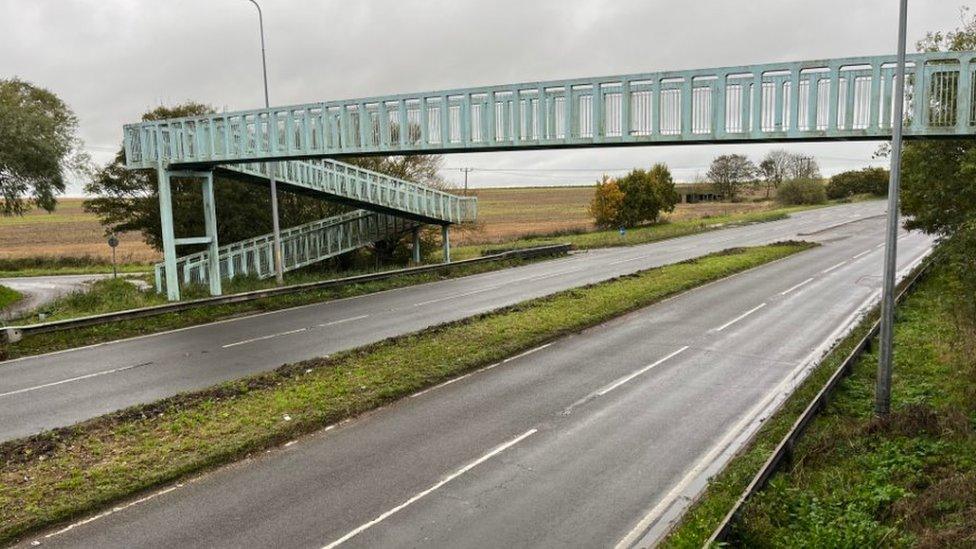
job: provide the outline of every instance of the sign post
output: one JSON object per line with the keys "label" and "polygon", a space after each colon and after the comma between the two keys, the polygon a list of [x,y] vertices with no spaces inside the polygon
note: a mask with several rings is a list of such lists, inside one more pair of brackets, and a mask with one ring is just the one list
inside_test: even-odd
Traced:
{"label": "sign post", "polygon": [[112,259],[113,275],[113,279],[117,278],[116,250],[119,243],[117,236],[114,233],[109,236],[108,240],[108,244],[112,250]]}
{"label": "sign post", "polygon": [[[890,409],[891,381],[893,356],[893,331],[895,300],[895,285],[897,250],[897,236],[899,221],[899,197],[904,107],[907,9],[907,0],[900,0],[898,40],[898,54],[894,86],[895,96],[893,102],[894,115],[891,154],[891,163],[888,196],[886,236],[883,275],[882,300],[882,310],[880,322],[880,350],[876,384],[875,413],[879,416],[888,416]],[[925,106],[916,101],[916,111]]]}

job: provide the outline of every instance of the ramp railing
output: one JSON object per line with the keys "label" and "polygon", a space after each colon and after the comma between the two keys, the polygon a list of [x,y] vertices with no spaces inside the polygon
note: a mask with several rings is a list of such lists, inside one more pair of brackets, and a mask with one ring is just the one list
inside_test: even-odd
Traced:
{"label": "ramp railing", "polygon": [[420,184],[333,160],[325,159],[309,161],[291,161],[221,165],[221,169],[264,179],[268,178],[270,168],[278,182],[323,194],[367,209],[379,209],[431,223],[458,223],[475,221],[477,213],[477,198],[459,196]]}
{"label": "ramp railing", "polygon": [[[399,217],[362,210],[356,210],[281,231],[283,269],[286,273],[362,247],[386,238],[396,236],[417,226],[416,222]],[[273,235],[269,233],[246,240],[219,247],[220,274],[222,278],[229,279],[239,276],[255,276],[262,279],[275,276],[273,257]],[[207,250],[177,258],[176,266],[179,278],[183,284],[208,282],[209,255]],[[161,262],[155,265],[156,290],[162,292],[165,279],[165,265]]]}

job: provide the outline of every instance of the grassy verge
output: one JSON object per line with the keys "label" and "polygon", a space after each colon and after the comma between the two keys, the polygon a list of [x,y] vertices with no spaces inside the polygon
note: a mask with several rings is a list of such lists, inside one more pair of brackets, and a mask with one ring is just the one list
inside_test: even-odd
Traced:
{"label": "grassy verge", "polygon": [[[113,271],[111,262],[103,259],[91,256],[69,257],[41,256],[13,259],[0,259],[0,278],[13,277],[62,275],[112,273]],[[149,272],[152,266],[142,263],[121,263],[117,265],[118,272],[123,273]]]}
{"label": "grassy verge", "polygon": [[0,310],[5,308],[20,300],[23,297],[21,293],[8,287],[0,285]]}
{"label": "grassy verge", "polygon": [[458,247],[452,251],[452,256],[461,259],[478,256],[482,251],[528,247],[556,243],[571,243],[576,249],[586,249],[638,245],[740,225],[780,220],[788,218],[790,213],[805,208],[784,208],[774,210],[660,223],[647,226],[629,229],[622,236],[617,230],[607,231],[573,232],[522,238],[508,242],[488,245],[474,245]]}
{"label": "grassy verge", "polygon": [[976,325],[958,316],[947,272],[936,272],[901,306],[896,331],[895,373],[893,382],[892,413],[888,419],[874,418],[872,402],[877,355],[866,354],[796,449],[796,466],[773,479],[768,489],[748,505],[735,534],[746,546],[795,546],[801,543],[817,546],[951,547],[976,546],[976,338]]}
{"label": "grassy verge", "polygon": [[[0,345],[0,360],[26,356],[201,324],[245,314],[281,309],[460,277],[527,264],[541,259],[527,260],[510,260],[457,266],[441,271],[402,276],[340,287],[306,291],[233,304],[206,306],[179,312],[115,323],[34,335],[13,344]],[[131,284],[122,280],[104,280],[93,283],[91,291],[69,294],[44,307],[50,314],[46,320],[62,319],[164,303],[165,298],[150,291],[140,291]],[[38,320],[36,316],[21,319],[22,324]],[[227,294],[236,290],[228,289]]]}
{"label": "grassy verge", "polygon": [[[957,321],[945,273],[936,269],[899,308],[896,338],[893,414],[887,422],[872,417],[876,354],[865,354],[835,394],[827,410],[812,425],[794,451],[793,467],[779,476],[746,507],[743,519],[736,526],[737,546],[818,546],[841,547],[868,546],[971,546],[976,543],[976,456],[976,438],[972,429],[976,419],[976,328]],[[808,403],[873,322],[873,317],[846,340],[761,430],[754,443],[713,480],[702,499],[693,507],[664,545],[671,547],[700,547]]]}
{"label": "grassy verge", "polygon": [[0,445],[0,542],[11,540],[25,532],[77,516],[118,499],[232,460],[376,407],[446,379],[655,302],[679,292],[808,249],[809,243],[783,243],[760,247],[732,250],[549,296],[462,321],[451,323],[321,359],[283,366],[278,370],[100,417],[75,426]]}

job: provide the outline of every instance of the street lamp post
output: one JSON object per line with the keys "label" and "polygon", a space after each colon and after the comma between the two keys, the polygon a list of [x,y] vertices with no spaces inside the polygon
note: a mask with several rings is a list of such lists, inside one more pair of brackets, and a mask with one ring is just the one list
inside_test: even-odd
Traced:
{"label": "street lamp post", "polygon": [[890,410],[891,381],[893,356],[893,331],[895,300],[895,285],[897,246],[897,235],[899,220],[899,196],[904,108],[904,92],[907,22],[907,0],[900,0],[897,65],[894,85],[895,89],[890,174],[888,194],[886,237],[883,278],[879,360],[876,384],[875,411],[878,416],[887,416]]}
{"label": "street lamp post", "polygon": [[[277,193],[275,176],[272,163],[267,163],[271,197],[273,232],[273,257],[276,280],[278,284],[283,284],[283,273]],[[249,0],[257,8],[259,19],[264,90],[265,106],[270,109],[267,75],[266,52],[263,25],[263,16],[261,8],[256,0]],[[269,126],[269,133],[277,130]]]}

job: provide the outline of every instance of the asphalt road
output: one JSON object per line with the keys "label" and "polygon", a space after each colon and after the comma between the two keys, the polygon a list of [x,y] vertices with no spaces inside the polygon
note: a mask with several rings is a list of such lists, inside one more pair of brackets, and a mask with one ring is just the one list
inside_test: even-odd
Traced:
{"label": "asphalt road", "polygon": [[164,333],[0,363],[0,441],[67,425],[135,404],[150,402],[185,391],[207,387],[219,382],[275,368],[281,364],[321,356],[574,287],[732,247],[799,238],[811,240],[825,239],[826,233],[808,234],[834,225],[883,214],[884,202],[872,201],[795,213],[790,219],[706,233],[639,246],[588,251],[565,258],[505,270],[240,318]]}
{"label": "asphalt road", "polygon": [[[653,543],[694,495],[841,334],[878,296],[883,219],[871,219],[817,234],[824,246],[702,287],[406,399],[385,408],[161,492],[74,527],[34,538],[45,546],[70,547],[274,546],[279,547],[596,547]],[[694,241],[699,255],[714,239],[750,243],[762,238],[751,228],[689,239],[568,259],[551,264],[567,270],[598,257],[603,264],[651,254],[662,246],[674,261]],[[930,249],[931,239],[915,233],[900,236],[900,276]],[[823,210],[793,221],[806,226],[835,222]],[[874,213],[873,204],[838,211]],[[494,280],[512,275],[493,273]]]}
{"label": "asphalt road", "polygon": [[69,275],[22,277],[0,278],[0,284],[18,291],[23,294],[24,298],[5,310],[0,311],[0,319],[11,319],[62,296],[77,290],[83,289],[87,283],[111,275],[97,274],[89,274],[85,275]]}

